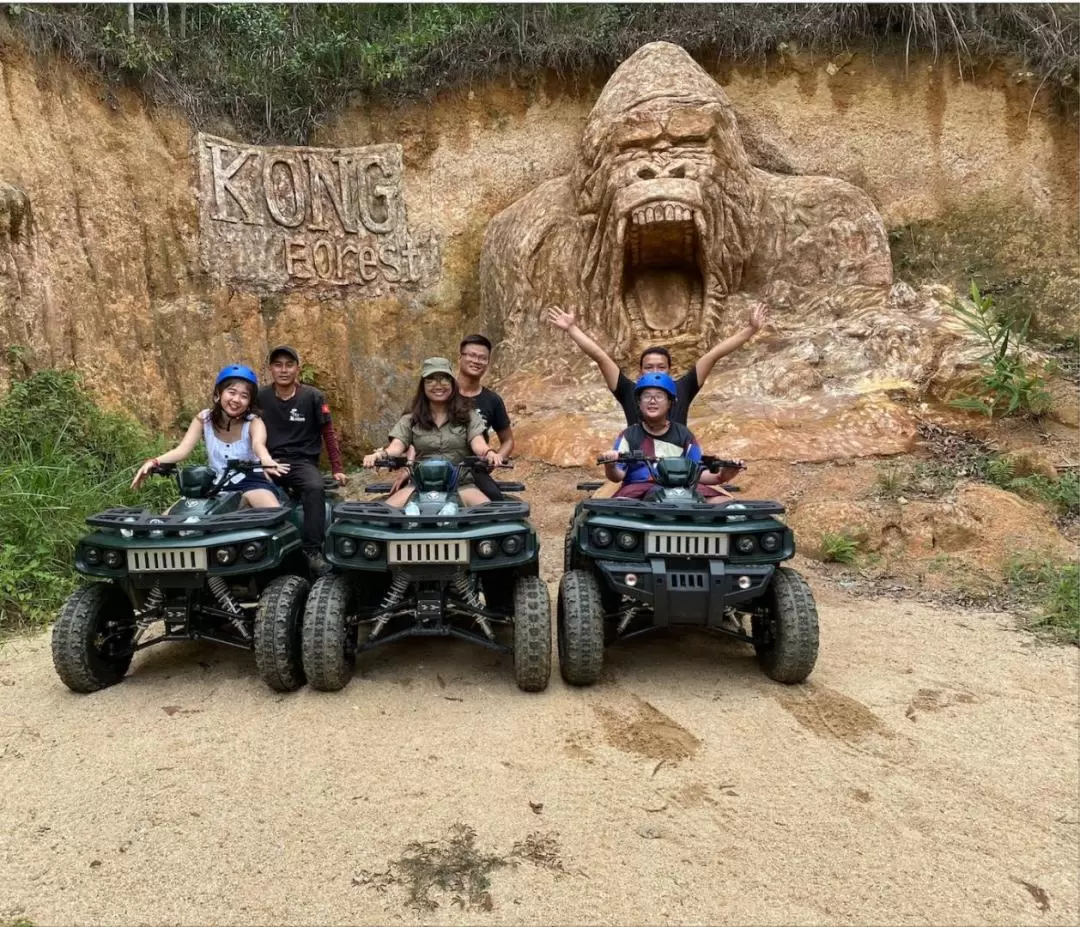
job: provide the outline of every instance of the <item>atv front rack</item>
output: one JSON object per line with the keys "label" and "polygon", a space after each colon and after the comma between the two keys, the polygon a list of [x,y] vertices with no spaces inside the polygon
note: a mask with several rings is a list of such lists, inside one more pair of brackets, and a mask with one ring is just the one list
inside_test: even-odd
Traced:
{"label": "atv front rack", "polygon": [[749,521],[785,513],[785,507],[779,503],[768,501],[749,501],[725,505],[705,504],[690,506],[686,505],[624,498],[614,499],[586,500],[582,503],[586,512],[600,515],[619,516],[631,516],[637,519],[659,522],[691,522],[699,524],[724,524],[730,521]]}
{"label": "atv front rack", "polygon": [[528,504],[517,500],[492,500],[477,506],[464,508],[453,514],[419,515],[405,513],[403,509],[390,506],[383,502],[345,502],[334,507],[333,515],[336,520],[374,524],[393,530],[413,530],[417,528],[468,528],[488,524],[522,521],[528,517],[530,510]]}
{"label": "atv front rack", "polygon": [[138,536],[146,536],[152,531],[158,531],[167,536],[178,536],[181,532],[207,534],[218,534],[250,528],[269,529],[286,522],[289,512],[287,508],[248,509],[238,512],[196,516],[198,521],[189,521],[193,516],[180,513],[166,514],[156,514],[144,508],[128,507],[117,507],[86,518],[86,522],[90,526],[117,530],[128,529]]}

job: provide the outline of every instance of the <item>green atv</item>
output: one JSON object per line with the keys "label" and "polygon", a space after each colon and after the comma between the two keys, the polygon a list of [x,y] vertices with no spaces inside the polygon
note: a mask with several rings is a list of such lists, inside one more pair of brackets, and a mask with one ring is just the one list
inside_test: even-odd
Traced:
{"label": "green atv", "polygon": [[[312,688],[335,691],[349,683],[359,653],[412,636],[455,637],[513,656],[516,684],[524,691],[542,691],[548,684],[551,662],[551,621],[548,589],[539,575],[539,542],[528,520],[529,505],[512,497],[463,508],[456,490],[460,473],[466,468],[490,470],[485,461],[470,457],[457,466],[442,458],[413,462],[393,457],[379,464],[393,470],[408,467],[415,490],[402,509],[380,501],[346,502],[335,506],[324,551],[336,574],[320,578],[312,588],[304,616],[303,665]],[[523,491],[522,483],[497,483],[503,493]],[[368,484],[370,493],[390,492],[390,484]]]}
{"label": "green atv", "polygon": [[300,624],[310,585],[308,565],[301,548],[302,508],[282,492],[282,507],[273,509],[241,508],[242,494],[227,487],[234,474],[250,472],[254,465],[234,463],[221,473],[204,466],[179,468],[172,464],[157,465],[150,474],[175,477],[182,498],[160,515],[139,507],[113,508],[86,519],[92,530],[78,544],[75,556],[76,571],[95,581],[78,587],[67,599],[54,626],[52,640],[53,664],[62,681],[75,692],[89,693],[122,681],[136,651],[164,641],[205,640],[254,651],[259,674],[274,691],[293,691],[305,683],[300,654]]}
{"label": "green atv", "polygon": [[[646,499],[588,499],[577,504],[566,537],[564,572],[560,585],[557,612],[557,636],[562,677],[570,684],[586,686],[597,681],[602,671],[605,646],[664,628],[695,628],[752,643],[762,669],[771,679],[788,684],[802,682],[815,667],[819,643],[818,615],[811,591],[799,572],[779,565],[795,555],[794,535],[781,519],[785,507],[773,501],[753,501],[709,504],[696,489],[702,473],[742,467],[737,463],[707,456],[698,462],[685,458],[653,458],[636,451],[619,455],[618,463],[648,464],[657,487]],[[595,490],[601,483],[581,483],[578,489]],[[751,633],[745,631],[744,618],[749,618]]]}

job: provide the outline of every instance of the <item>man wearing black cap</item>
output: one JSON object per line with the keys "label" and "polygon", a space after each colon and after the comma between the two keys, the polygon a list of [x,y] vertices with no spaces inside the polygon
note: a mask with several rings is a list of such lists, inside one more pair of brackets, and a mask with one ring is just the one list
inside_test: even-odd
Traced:
{"label": "man wearing black cap", "polygon": [[258,400],[267,433],[267,448],[275,460],[289,464],[289,472],[274,478],[276,483],[299,491],[304,514],[303,545],[312,570],[317,576],[329,572],[329,566],[321,553],[325,530],[325,498],[322,475],[318,465],[322,444],[325,440],[333,478],[341,485],[347,481],[327,401],[319,390],[299,382],[300,369],[299,356],[295,349],[282,344],[270,352],[267,360],[273,385],[259,390]]}

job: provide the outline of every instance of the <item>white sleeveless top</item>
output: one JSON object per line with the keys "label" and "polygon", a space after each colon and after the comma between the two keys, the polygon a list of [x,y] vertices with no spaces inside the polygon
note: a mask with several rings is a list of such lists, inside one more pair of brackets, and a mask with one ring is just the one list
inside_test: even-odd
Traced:
{"label": "white sleeveless top", "polygon": [[259,462],[253,449],[250,434],[250,425],[253,415],[248,414],[243,422],[240,439],[231,443],[223,441],[215,434],[209,409],[198,413],[203,422],[203,435],[207,450],[209,465],[216,471],[224,471],[230,462]]}

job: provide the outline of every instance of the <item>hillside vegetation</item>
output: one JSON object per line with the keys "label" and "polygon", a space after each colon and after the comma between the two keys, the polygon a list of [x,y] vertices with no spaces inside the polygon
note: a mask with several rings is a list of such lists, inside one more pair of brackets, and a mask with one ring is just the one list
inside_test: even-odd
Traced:
{"label": "hillside vegetation", "polygon": [[1080,6],[1061,4],[474,4],[170,4],[10,4],[3,8],[14,30],[34,51],[56,51],[100,71],[110,80],[136,83],[151,99],[180,106],[196,121],[225,114],[256,141],[302,142],[350,97],[386,98],[422,96],[467,82],[505,76],[528,77],[551,71],[568,78],[611,69],[643,43],[662,39],[681,44],[706,65],[762,63],[784,43],[826,55],[853,47],[954,56],[961,72],[1002,57],[1014,58],[1038,76],[1042,90],[1075,104],[1080,54]]}

